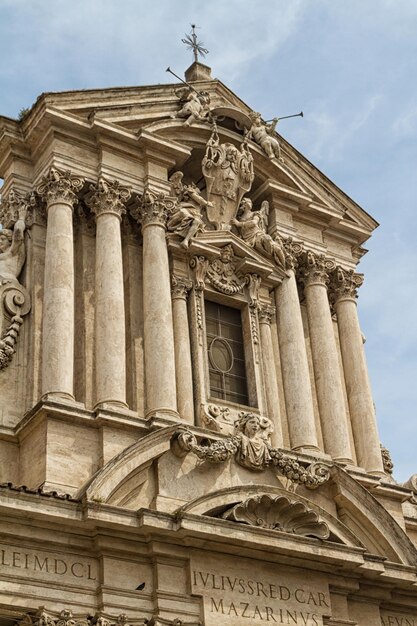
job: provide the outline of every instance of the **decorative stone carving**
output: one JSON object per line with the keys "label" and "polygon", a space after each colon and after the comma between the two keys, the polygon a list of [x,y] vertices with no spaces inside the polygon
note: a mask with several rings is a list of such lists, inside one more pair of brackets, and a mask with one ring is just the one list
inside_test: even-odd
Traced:
{"label": "decorative stone carving", "polygon": [[[7,228],[0,231],[0,362],[0,371],[8,366],[15,352],[20,328],[23,322],[23,318],[30,310],[30,297],[26,289],[19,283],[18,279],[24,264],[26,256],[26,251],[24,237],[26,212],[28,208],[29,198],[21,196],[15,192],[10,192],[8,199],[2,204],[3,214],[9,220],[17,217],[13,230]],[[11,225],[8,220],[7,225]]]}
{"label": "decorative stone carving", "polygon": [[269,205],[268,201],[262,202],[261,208],[256,211],[252,211],[252,201],[248,198],[244,198],[239,206],[238,219],[233,219],[232,222],[237,227],[244,242],[265,256],[269,257],[280,267],[285,269],[285,257],[282,243],[279,237],[272,238],[267,232]]}
{"label": "decorative stone carving", "polygon": [[231,295],[242,292],[247,282],[247,277],[237,272],[233,248],[230,244],[223,247],[220,252],[220,257],[210,261],[205,256],[193,257],[190,262],[190,266],[195,270],[195,279],[197,288],[203,290],[207,280],[218,291],[225,294]]}
{"label": "decorative stone carving", "polygon": [[189,185],[182,184],[183,173],[179,171],[173,174],[170,178],[172,193],[175,198],[175,204],[167,223],[167,227],[168,231],[178,234],[183,238],[181,244],[184,248],[188,248],[191,238],[195,236],[198,232],[205,230],[205,225],[202,216],[201,211],[203,207],[213,206],[201,194],[197,186],[193,184]]}
{"label": "decorative stone carving", "polygon": [[210,262],[207,268],[207,278],[216,290],[226,294],[231,295],[242,291],[245,285],[246,281],[244,277],[236,271],[236,264],[234,261],[234,253],[233,248],[230,244],[221,249],[220,258]]}
{"label": "decorative stone carving", "polygon": [[108,619],[101,613],[97,613],[92,617],[91,615],[84,617],[75,617],[70,609],[66,609],[62,610],[57,617],[54,617],[43,608],[45,607],[40,607],[38,611],[33,615],[27,613],[20,622],[21,625],[28,626],[130,626],[127,616],[124,614],[119,615],[116,619]]}
{"label": "decorative stone carving", "polygon": [[86,204],[97,217],[103,214],[108,213],[114,214],[121,220],[122,215],[126,212],[125,204],[132,194],[129,188],[122,186],[120,182],[115,180],[109,181],[101,177],[97,184],[91,184],[89,188],[89,193],[84,200]]}
{"label": "decorative stone carving", "polygon": [[242,412],[235,425],[235,434],[224,439],[208,442],[203,445],[198,443],[197,439],[189,429],[182,427],[175,434],[172,440],[172,452],[180,457],[186,456],[190,451],[200,459],[212,463],[222,463],[234,457],[237,463],[248,469],[256,471],[263,471],[269,467],[274,468],[294,483],[301,484],[310,489],[314,489],[330,479],[330,466],[317,462],[306,467],[299,461],[283,453],[280,449],[271,447],[269,441],[273,426],[269,419],[249,413]]}
{"label": "decorative stone carving", "polygon": [[259,288],[262,280],[260,276],[256,274],[248,274],[245,276],[247,285],[248,297],[248,302],[250,307],[257,307],[258,301]]}
{"label": "decorative stone carving", "polygon": [[77,194],[82,188],[84,184],[84,178],[73,176],[69,170],[65,171],[59,170],[58,168],[52,167],[46,176],[43,176],[40,183],[37,187],[37,193],[49,204],[55,202],[62,202],[73,205],[78,202]]}
{"label": "decorative stone carving", "polygon": [[19,220],[22,214],[27,228],[30,227],[34,222],[41,223],[46,222],[42,211],[42,219],[39,219],[38,213],[39,211],[39,203],[34,192],[30,192],[23,195],[11,188],[6,200],[0,203],[0,223],[3,227],[3,231],[9,229]]}
{"label": "decorative stone carving", "polygon": [[230,409],[227,407],[221,407],[214,404],[203,404],[201,407],[201,421],[203,426],[215,432],[223,432],[226,425],[233,429],[234,421],[230,414]]}
{"label": "decorative stone carving", "polygon": [[332,296],[333,296],[332,300],[336,301],[341,298],[348,298],[357,299],[357,289],[363,284],[364,278],[363,274],[354,273],[354,270],[347,270],[339,266],[332,272],[331,280]]}
{"label": "decorative stone carving", "polygon": [[230,230],[231,221],[235,216],[243,195],[250,190],[254,178],[253,165],[253,159],[245,139],[239,150],[235,145],[230,143],[220,144],[215,124],[212,133],[206,147],[206,151],[202,163],[202,170],[207,186],[207,198],[213,204],[207,207],[207,215],[209,222],[215,225],[216,229],[225,230]]}
{"label": "decorative stone carving", "polygon": [[271,325],[273,318],[275,314],[275,307],[268,305],[259,305],[258,312],[259,322],[261,323],[265,323],[269,325]]}
{"label": "decorative stone carving", "polygon": [[179,102],[181,107],[179,111],[171,115],[171,119],[180,118],[185,118],[183,126],[188,127],[197,121],[202,121],[206,120],[210,112],[210,94],[206,91],[197,91],[189,85],[175,90],[175,95],[179,98]]}
{"label": "decorative stone carving", "polygon": [[288,533],[318,538],[323,540],[329,538],[330,530],[326,523],[319,521],[319,517],[313,510],[308,508],[301,502],[293,502],[284,496],[273,497],[265,494],[249,498],[245,501],[240,503],[223,513],[222,518],[228,520],[272,530],[277,530]]}
{"label": "decorative stone carving", "polygon": [[131,210],[132,217],[142,224],[142,229],[151,224],[162,226],[166,228],[167,219],[170,213],[175,207],[175,202],[162,192],[156,192],[147,187],[146,186],[139,207]]}
{"label": "decorative stone carving", "polygon": [[300,277],[305,286],[312,284],[321,284],[327,286],[330,281],[330,275],[336,267],[335,261],[327,257],[323,254],[317,254],[310,251],[308,251],[304,253],[303,252],[300,270]]}
{"label": "decorative stone carving", "polygon": [[252,124],[247,134],[247,139],[253,139],[265,152],[270,159],[278,158],[281,162],[283,161],[279,142],[275,134],[275,129],[278,122],[278,118],[274,118],[271,123],[266,123],[262,121],[261,113],[251,112],[249,116],[251,120]]}
{"label": "decorative stone carving", "polygon": [[290,269],[295,271],[298,266],[300,258],[303,252],[303,243],[294,241],[292,237],[284,238],[282,240],[285,258],[285,263],[286,269]]}
{"label": "decorative stone carving", "polygon": [[174,299],[178,298],[182,299],[186,299],[188,293],[192,287],[192,281],[184,277],[173,275],[171,278],[172,294],[172,298]]}
{"label": "decorative stone carving", "polygon": [[[185,625],[180,619],[176,618],[173,620],[168,620],[155,617],[150,618],[152,619],[145,619],[144,622],[145,626],[192,626],[197,625],[195,622]],[[198,626],[201,626],[199,622]]]}
{"label": "decorative stone carving", "polygon": [[394,467],[394,465],[391,458],[389,450],[386,448],[381,444],[380,444],[382,460],[383,462],[383,466],[384,470],[387,474],[392,475]]}

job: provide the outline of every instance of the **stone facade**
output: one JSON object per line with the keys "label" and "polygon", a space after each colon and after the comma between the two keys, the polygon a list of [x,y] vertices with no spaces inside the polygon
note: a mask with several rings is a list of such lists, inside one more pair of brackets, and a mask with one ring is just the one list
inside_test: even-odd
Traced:
{"label": "stone facade", "polygon": [[211,78],[210,69],[197,62],[186,72],[190,87],[169,85],[43,94],[21,122],[0,117],[0,175],[2,179],[0,248],[0,622],[41,626],[216,625],[269,624],[380,626],[417,626],[417,482],[414,475],[404,486],[394,482],[389,452],[380,445],[357,310],[357,292],[364,278],[355,270],[376,222],[322,174],[223,84]]}

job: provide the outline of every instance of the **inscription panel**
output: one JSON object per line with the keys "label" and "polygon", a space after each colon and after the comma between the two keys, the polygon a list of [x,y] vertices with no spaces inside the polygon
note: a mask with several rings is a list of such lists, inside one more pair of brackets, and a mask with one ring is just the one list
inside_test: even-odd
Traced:
{"label": "inscription panel", "polygon": [[417,626],[417,613],[407,614],[399,613],[391,611],[381,611],[381,626]]}
{"label": "inscription panel", "polygon": [[330,616],[330,599],[328,585],[324,577],[309,572],[242,558],[223,557],[217,558],[199,553],[194,553],[191,559],[191,579],[192,593],[203,597],[205,626],[241,626],[246,622],[252,625],[281,624],[303,626],[323,626],[323,616]]}
{"label": "inscription panel", "polygon": [[95,588],[98,583],[98,566],[96,560],[76,555],[70,555],[49,551],[26,548],[4,544],[0,544],[0,576],[11,576],[20,578],[52,581],[56,584],[62,583]]}

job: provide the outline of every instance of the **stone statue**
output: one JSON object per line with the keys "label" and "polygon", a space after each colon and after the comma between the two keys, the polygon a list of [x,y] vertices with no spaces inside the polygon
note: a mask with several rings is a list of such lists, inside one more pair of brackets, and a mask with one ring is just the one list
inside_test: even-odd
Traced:
{"label": "stone statue", "polygon": [[269,451],[270,435],[273,430],[273,426],[269,419],[261,417],[252,413],[247,413],[241,412],[235,423],[235,433],[240,439],[240,444],[237,452],[235,458],[238,463],[243,466],[253,470],[263,470],[271,461],[271,457]]}
{"label": "stone statue", "polygon": [[277,238],[272,238],[267,232],[267,228],[269,209],[269,203],[266,201],[262,202],[261,208],[256,211],[252,211],[252,201],[248,198],[244,198],[240,205],[239,218],[231,221],[237,227],[244,242],[262,254],[272,258],[277,265],[285,270],[285,255],[281,241]]}
{"label": "stone statue", "polygon": [[14,226],[14,230],[8,229],[0,230],[0,285],[10,282],[17,282],[26,258],[26,254],[24,238],[26,210],[26,208],[19,210],[19,217]]}
{"label": "stone statue", "polygon": [[170,179],[172,193],[176,198],[176,204],[167,223],[167,229],[183,237],[181,244],[184,248],[188,248],[191,238],[196,235],[199,231],[203,231],[205,227],[201,212],[203,207],[213,206],[204,198],[203,198],[197,186],[193,184],[189,185],[182,184],[183,173],[179,171],[174,173]]}
{"label": "stone statue", "polygon": [[253,139],[265,152],[270,159],[278,158],[281,162],[282,160],[281,151],[278,139],[274,135],[276,126],[278,122],[278,118],[274,118],[271,123],[268,124],[262,121],[261,114],[253,112],[249,114],[252,124],[248,132],[247,137],[249,139]]}
{"label": "stone statue", "polygon": [[186,118],[183,125],[187,127],[192,125],[196,121],[202,121],[206,119],[209,114],[210,96],[208,92],[204,91],[198,92],[190,87],[183,87],[174,91],[182,103],[182,107],[178,112],[171,115],[172,119],[179,118]]}
{"label": "stone statue", "polygon": [[211,136],[207,144],[205,155],[202,162],[202,170],[207,186],[207,197],[213,204],[211,209],[207,211],[208,220],[215,225],[216,229],[225,230],[230,230],[231,221],[235,216],[244,193],[249,191],[254,180],[253,159],[245,139],[240,146],[240,149],[230,143],[221,144],[219,138],[216,125],[214,124]]}

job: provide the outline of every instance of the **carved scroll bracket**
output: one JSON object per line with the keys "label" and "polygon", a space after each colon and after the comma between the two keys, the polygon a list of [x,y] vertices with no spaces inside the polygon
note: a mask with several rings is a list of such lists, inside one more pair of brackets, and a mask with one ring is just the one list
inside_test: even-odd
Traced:
{"label": "carved scroll bracket", "polygon": [[9,283],[4,285],[0,289],[0,303],[2,301],[3,309],[10,321],[10,323],[2,334],[0,341],[0,370],[4,369],[9,365],[16,350],[16,346],[21,326],[23,322],[23,318],[30,310],[31,306],[31,302],[29,294],[25,288],[18,283]]}

